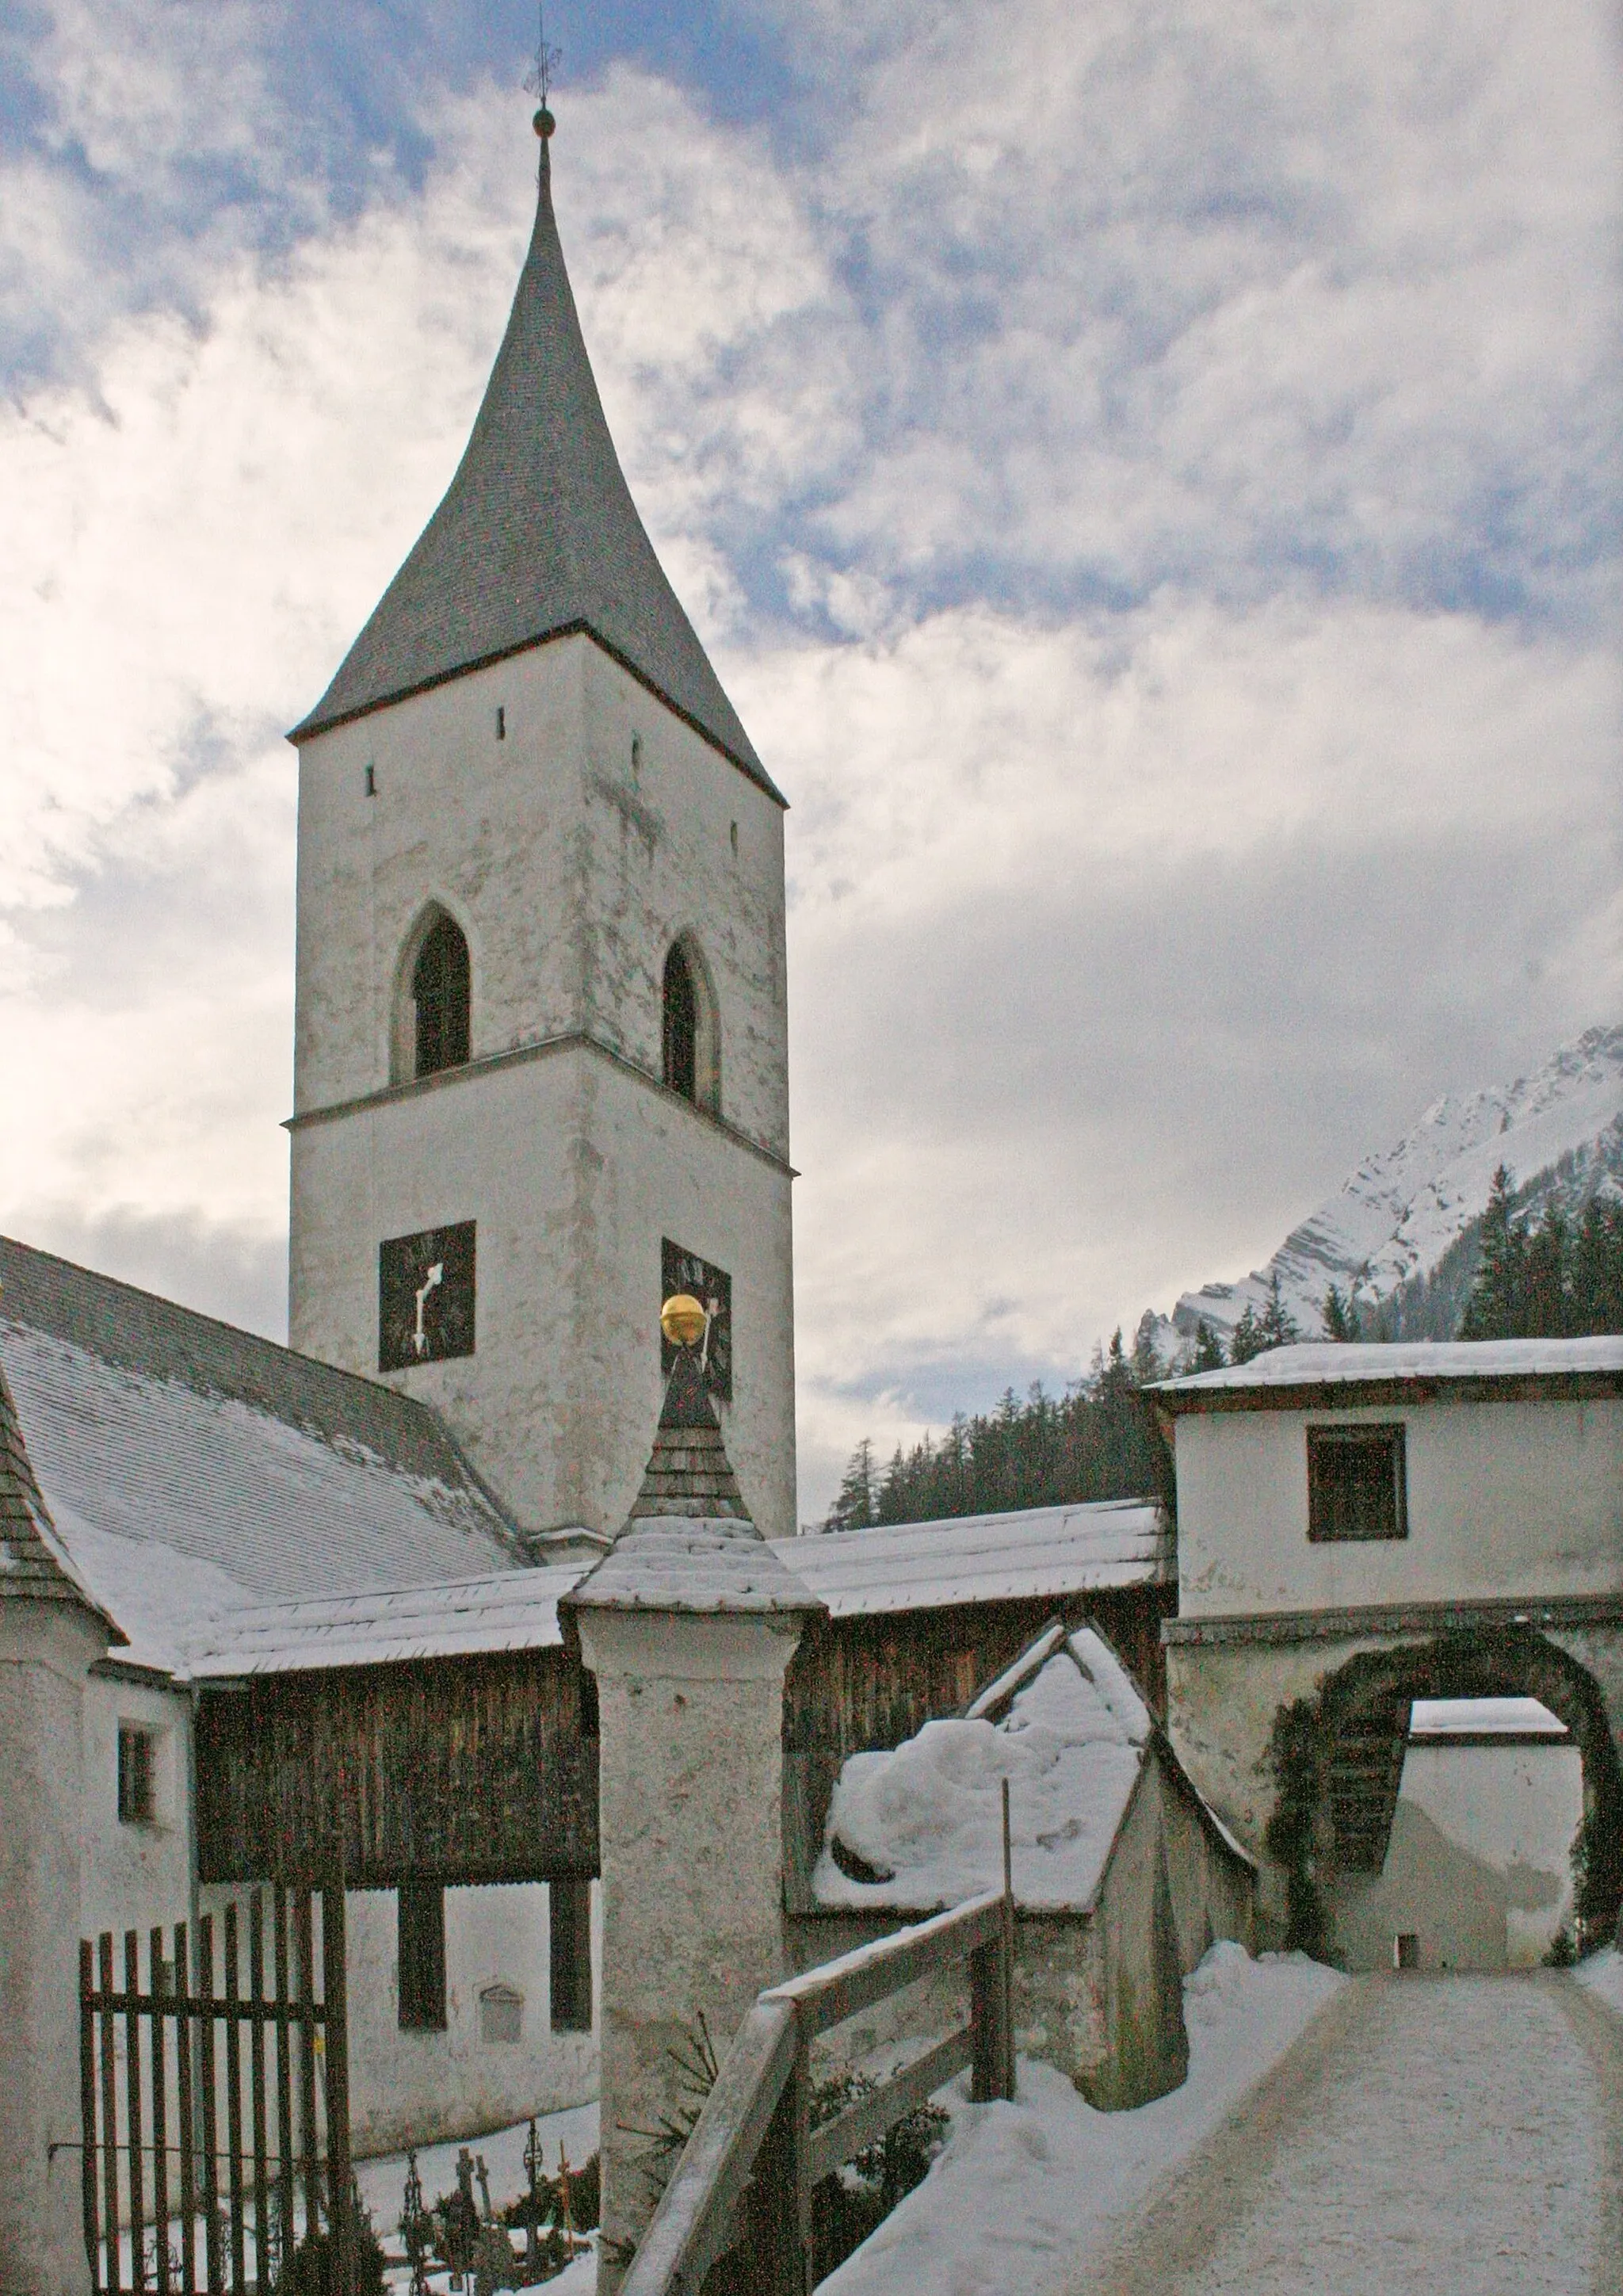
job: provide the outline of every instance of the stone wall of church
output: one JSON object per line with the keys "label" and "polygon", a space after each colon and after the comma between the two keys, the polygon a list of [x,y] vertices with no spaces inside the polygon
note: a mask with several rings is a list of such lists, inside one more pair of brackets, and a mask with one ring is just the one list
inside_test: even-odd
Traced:
{"label": "stone wall of church", "polygon": [[[620,1529],[644,1464],[660,1394],[657,1323],[664,1237],[725,1269],[733,1280],[734,1394],[724,1427],[747,1502],[768,1536],[794,1530],[792,1308],[781,808],[585,637],[571,636],[323,734],[301,756],[296,1119],[293,1131],[290,1327],[294,1347],[363,1374],[378,1374],[380,1242],[469,1219],[477,1222],[476,1351],[389,1375],[442,1410],[481,1472],[526,1528]],[[471,1063],[418,1082],[389,1084],[404,951],[428,901],[442,901],[468,934],[472,970]],[[662,965],[676,934],[694,937],[720,1018],[719,1119],[662,1086]]]}

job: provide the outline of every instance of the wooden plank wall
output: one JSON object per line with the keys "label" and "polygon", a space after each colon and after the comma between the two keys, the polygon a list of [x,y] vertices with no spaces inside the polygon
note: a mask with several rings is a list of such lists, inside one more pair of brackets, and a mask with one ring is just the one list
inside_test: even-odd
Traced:
{"label": "wooden plank wall", "polygon": [[785,1693],[783,1833],[786,1906],[791,1915],[812,1913],[811,1874],[821,1849],[829,1803],[843,1762],[854,1751],[897,1747],[930,1719],[952,1716],[1018,1656],[1053,1618],[1096,1625],[1128,1668],[1155,1713],[1165,1718],[1165,1671],[1159,1625],[1176,1607],[1175,1587],[1144,1587],[1076,1597],[1018,1600],[810,1624],[789,1669]]}
{"label": "wooden plank wall", "polygon": [[206,1687],[199,1696],[196,1735],[201,1879],[229,1883],[275,1878],[316,1882],[338,1869],[350,1888],[396,1887],[407,1879],[460,1884],[595,1875],[598,1866],[596,1704],[575,1650],[557,1650],[265,1677],[240,1688]]}

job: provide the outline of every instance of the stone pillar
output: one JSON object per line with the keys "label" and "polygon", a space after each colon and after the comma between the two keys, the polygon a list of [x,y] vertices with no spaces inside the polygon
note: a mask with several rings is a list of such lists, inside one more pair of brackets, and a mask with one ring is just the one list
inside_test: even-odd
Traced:
{"label": "stone pillar", "polygon": [[7,2296],[85,2296],[90,2286],[82,2219],[78,1977],[83,1808],[82,1760],[84,1685],[90,1665],[106,1652],[109,1628],[86,1608],[70,1601],[23,1599],[0,1603],[0,2287]]}
{"label": "stone pillar", "polygon": [[[604,2235],[633,2245],[645,2228],[658,2199],[642,2161],[651,2149],[646,2136],[684,2103],[671,2052],[696,2038],[701,2014],[720,2057],[758,1991],[784,1976],[782,1867],[783,1681],[802,1626],[792,1611],[699,1615],[643,1609],[581,1609],[582,1654],[599,1682],[600,1835],[602,1885],[602,2134]],[[603,2296],[618,2286],[622,2271],[605,2254],[598,2283]]]}

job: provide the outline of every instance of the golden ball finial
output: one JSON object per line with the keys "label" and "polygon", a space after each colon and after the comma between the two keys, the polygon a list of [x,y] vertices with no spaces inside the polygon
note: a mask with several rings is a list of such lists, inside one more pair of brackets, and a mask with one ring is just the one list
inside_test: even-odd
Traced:
{"label": "golden ball finial", "polygon": [[544,102],[534,115],[532,124],[537,136],[544,140],[551,138],[555,129],[555,119],[549,107]]}
{"label": "golden ball finial", "polygon": [[660,1312],[660,1328],[666,1339],[674,1345],[690,1347],[697,1344],[705,1333],[708,1319],[704,1308],[698,1300],[686,1293],[678,1293],[665,1300]]}

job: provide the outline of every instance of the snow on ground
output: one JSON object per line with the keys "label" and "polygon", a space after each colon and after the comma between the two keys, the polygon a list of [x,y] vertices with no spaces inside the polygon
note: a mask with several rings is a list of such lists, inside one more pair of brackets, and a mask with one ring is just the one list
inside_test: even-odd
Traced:
{"label": "snow on ground", "polygon": [[1623,1954],[1614,1948],[1607,1948],[1584,1961],[1576,1971],[1578,1980],[1623,2017]]}
{"label": "snow on ground", "polygon": [[1106,2254],[1072,2281],[1066,2296],[1591,2296],[1617,2287],[1611,2251],[1607,2079],[1570,2017],[1570,1984],[1536,1977],[1454,1976],[1364,1981],[1348,2004],[1354,2021],[1307,2042],[1282,2095],[1263,2094],[1240,2125],[1232,2124]]}
{"label": "snow on ground", "polygon": [[853,1882],[825,1846],[814,1874],[814,1890],[822,1904],[931,1910],[1002,1885],[1001,1781],[1010,1778],[1014,1893],[1022,1906],[1081,1907],[1090,1903],[1140,1767],[1151,1719],[1128,1677],[1097,1634],[1084,1628],[1070,1637],[1015,1695],[1005,1721],[935,1719],[894,1751],[857,1753],[846,1760],[831,1804],[827,1834],[886,1880]]}
{"label": "snow on ground", "polygon": [[1018,2098],[1011,2103],[967,2104],[954,2084],[953,2136],[926,2180],[821,2289],[820,2296],[1035,2296],[1062,2284],[1106,2238],[1113,2221],[1190,2154],[1247,2090],[1271,2068],[1347,1980],[1299,1955],[1250,1959],[1238,1944],[1215,1945],[1184,1986],[1192,2057],[1184,2087],[1147,2106],[1119,2113],[1097,2113],[1052,2067],[1021,2060]]}

